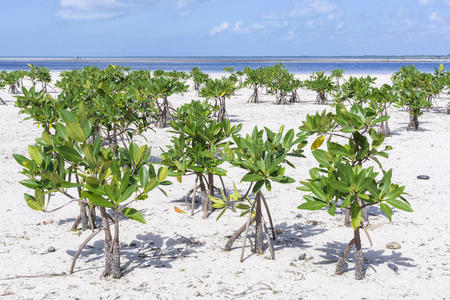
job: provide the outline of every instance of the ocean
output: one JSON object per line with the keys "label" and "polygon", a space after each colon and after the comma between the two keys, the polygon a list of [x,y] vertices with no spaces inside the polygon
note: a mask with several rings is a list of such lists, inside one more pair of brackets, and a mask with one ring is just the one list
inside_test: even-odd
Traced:
{"label": "ocean", "polygon": [[0,57],[0,70],[28,69],[27,64],[31,63],[37,66],[47,67],[51,70],[58,71],[78,69],[88,66],[95,66],[99,68],[104,68],[111,64],[120,65],[135,70],[143,69],[152,70],[160,69],[167,71],[172,70],[189,71],[198,66],[203,72],[223,72],[225,67],[232,67],[236,70],[241,70],[246,67],[255,68],[273,65],[281,62],[291,73],[309,73],[321,70],[328,72],[335,69],[342,69],[347,73],[370,74],[380,73],[385,74],[396,72],[403,66],[414,64],[421,72],[434,72],[435,67],[439,67],[440,62],[445,64],[447,71],[450,67],[450,57],[428,57],[424,56],[412,57],[383,57],[375,56],[353,57],[305,57],[226,57],[135,57],[113,58],[100,58],[90,57],[86,58],[70,57],[49,58],[43,57],[26,58]]}

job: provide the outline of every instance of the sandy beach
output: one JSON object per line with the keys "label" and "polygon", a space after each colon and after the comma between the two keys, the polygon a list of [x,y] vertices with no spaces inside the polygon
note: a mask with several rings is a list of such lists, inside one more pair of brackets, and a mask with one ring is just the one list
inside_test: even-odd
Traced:
{"label": "sandy beach", "polygon": [[[97,236],[83,251],[73,275],[67,275],[73,255],[90,232],[69,232],[79,209],[76,203],[49,215],[31,210],[24,201],[23,194],[27,189],[18,182],[25,177],[19,173],[21,169],[12,157],[13,153],[26,154],[27,148],[42,131],[29,120],[25,122],[14,105],[14,97],[2,90],[0,95],[9,105],[0,105],[0,196],[2,207],[0,222],[0,296],[5,299],[186,299],[194,298],[219,299],[450,299],[450,213],[448,206],[450,195],[450,161],[449,156],[450,116],[432,109],[419,118],[421,130],[407,132],[408,112],[391,106],[389,125],[394,134],[384,142],[393,147],[388,159],[382,161],[386,168],[392,168],[394,181],[406,186],[407,198],[414,209],[413,213],[394,210],[392,224],[378,209],[370,210],[370,232],[373,242],[372,248],[366,237],[362,237],[367,278],[358,282],[354,278],[353,254],[343,276],[334,275],[335,263],[353,234],[352,229],[343,225],[344,214],[338,211],[337,217],[331,217],[324,211],[313,212],[297,210],[297,206],[302,203],[303,192],[296,189],[299,181],[308,177],[308,170],[316,164],[307,146],[306,159],[299,158],[291,159],[297,169],[288,168],[286,174],[296,179],[297,183],[286,185],[276,184],[266,196],[271,209],[278,237],[274,245],[276,260],[271,260],[268,251],[262,256],[252,254],[248,245],[245,262],[239,263],[241,238],[230,252],[223,251],[227,238],[246,221],[238,215],[228,212],[217,222],[217,211],[204,221],[199,208],[193,217],[175,212],[174,206],[184,209],[184,196],[193,183],[193,178],[188,177],[165,188],[167,197],[158,192],[152,193],[150,198],[137,204],[147,221],[146,225],[129,220],[121,220],[121,262],[125,272],[120,280],[100,278],[103,265],[103,237]],[[275,105],[272,95],[262,95],[262,103],[254,104],[246,103],[252,91],[241,88],[226,104],[232,124],[243,123],[242,133],[249,133],[255,125],[276,130],[281,126],[297,129],[306,116],[330,107],[314,104],[316,95],[313,91],[299,90],[301,102],[290,105]],[[152,154],[156,159],[170,140],[169,128],[157,128],[135,139],[152,147]],[[234,180],[241,191],[247,190],[247,183],[238,182],[244,172],[227,165],[228,175],[224,181],[230,189]],[[199,99],[191,87],[187,93],[169,98],[170,102],[176,107],[193,99]],[[377,80],[377,85],[390,82],[390,74],[372,74]],[[439,107],[445,106],[450,99],[449,95],[442,95],[436,100]],[[399,242],[401,249],[387,249],[386,243]],[[418,180],[417,175],[429,175],[430,180]],[[310,74],[296,74],[303,81]],[[57,206],[61,199],[56,196],[52,204]],[[52,71],[52,79],[57,79],[58,73]]]}

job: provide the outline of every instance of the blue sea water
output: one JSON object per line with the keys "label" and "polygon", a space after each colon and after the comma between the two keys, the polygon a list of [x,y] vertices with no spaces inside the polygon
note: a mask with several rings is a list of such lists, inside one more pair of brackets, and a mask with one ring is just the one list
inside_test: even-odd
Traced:
{"label": "blue sea water", "polygon": [[159,57],[143,58],[138,57],[134,58],[21,58],[0,58],[0,70],[28,69],[27,64],[31,63],[37,66],[42,66],[57,71],[79,69],[88,66],[95,66],[99,68],[105,68],[111,63],[127,67],[133,70],[145,69],[150,70],[170,70],[189,71],[198,66],[203,72],[222,72],[225,67],[231,66],[236,70],[241,70],[246,67],[255,68],[273,65],[281,62],[291,73],[309,73],[321,70],[328,72],[335,69],[343,69],[347,73],[359,73],[363,74],[378,73],[392,73],[397,71],[403,66],[414,64],[421,72],[432,72],[442,61],[448,71],[450,67],[450,61],[449,57],[427,59],[422,57],[418,58],[378,57]]}

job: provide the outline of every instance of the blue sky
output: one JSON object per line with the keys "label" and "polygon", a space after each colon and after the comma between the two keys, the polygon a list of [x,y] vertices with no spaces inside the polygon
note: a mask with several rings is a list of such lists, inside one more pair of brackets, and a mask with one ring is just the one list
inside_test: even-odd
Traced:
{"label": "blue sky", "polygon": [[450,0],[264,0],[60,0],[2,0],[0,6],[2,11],[0,19],[0,56],[180,56],[225,55],[374,55],[450,54]]}

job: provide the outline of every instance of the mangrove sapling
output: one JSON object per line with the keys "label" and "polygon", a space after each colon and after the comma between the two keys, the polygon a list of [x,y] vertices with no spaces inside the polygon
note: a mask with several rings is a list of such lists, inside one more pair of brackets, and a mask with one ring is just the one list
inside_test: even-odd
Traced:
{"label": "mangrove sapling", "polygon": [[[281,165],[285,164],[294,167],[287,159],[287,156],[293,156],[302,157],[302,148],[306,145],[305,137],[301,137],[295,138],[294,129],[288,130],[285,135],[283,125],[276,134],[267,128],[263,130],[258,130],[256,126],[250,135],[248,134],[244,137],[237,135],[233,135],[233,140],[236,145],[235,147],[226,146],[224,156],[227,161],[233,165],[241,168],[248,172],[242,177],[241,182],[249,182],[249,186],[246,193],[243,197],[236,191],[228,198],[224,193],[221,199],[212,197],[214,207],[223,210],[219,216],[223,214],[226,209],[239,209],[243,211],[241,215],[249,214],[244,226],[233,235],[227,243],[226,250],[230,250],[232,245],[237,238],[244,232],[244,236],[240,262],[243,262],[246,241],[250,225],[255,223],[255,245],[253,251],[259,254],[263,254],[263,231],[265,233],[272,259],[275,258],[273,249],[268,232],[265,219],[262,211],[264,206],[272,231],[272,239],[275,240],[275,233],[274,226],[268,205],[265,197],[263,193],[263,186],[269,193],[273,182],[285,184],[296,182],[293,178],[285,175],[285,168]],[[248,196],[250,192],[255,197],[252,201]]]}
{"label": "mangrove sapling", "polygon": [[258,103],[260,102],[259,97],[260,99],[259,94],[258,87],[264,84],[264,81],[263,72],[262,68],[254,69],[253,69],[246,67],[244,71],[246,78],[243,83],[244,86],[252,89],[253,91],[250,97],[247,102],[252,103]]}
{"label": "mangrove sapling", "polygon": [[316,103],[321,105],[326,104],[327,100],[327,94],[329,94],[336,90],[336,86],[333,82],[332,77],[325,75],[324,71],[319,71],[312,74],[309,79],[304,81],[305,86],[307,89],[315,91],[317,94],[316,99]]}
{"label": "mangrove sapling", "polygon": [[341,87],[341,89],[335,93],[334,101],[338,103],[347,102],[351,105],[355,103],[363,104],[366,103],[372,94],[375,87],[374,86],[376,79],[370,76],[356,78],[351,76]]}
{"label": "mangrove sapling", "polygon": [[[354,233],[354,237],[348,244],[338,262],[335,274],[342,275],[344,262],[352,247],[355,246],[355,278],[359,280],[364,278],[365,274],[361,246],[360,229],[363,229],[372,245],[362,211],[367,207],[377,205],[391,222],[392,212],[391,206],[400,210],[413,211],[404,196],[404,187],[391,182],[392,170],[384,171],[378,157],[388,157],[387,151],[392,147],[386,146],[380,150],[384,140],[384,135],[378,133],[371,127],[381,121],[384,117],[376,118],[377,114],[372,107],[363,107],[356,103],[348,111],[344,105],[337,104],[335,113],[324,113],[313,116],[308,115],[301,128],[301,135],[315,133],[319,135],[311,146],[312,153],[320,166],[310,169],[310,178],[301,182],[300,190],[311,192],[312,195],[304,195],[305,202],[300,205],[298,209],[317,210],[327,207],[330,215],[334,216],[338,207],[350,212],[352,226]],[[376,162],[382,172],[381,178],[373,166],[366,166],[369,160]],[[319,149],[325,140],[327,135],[326,150]],[[341,141],[343,137],[348,140],[344,145]],[[340,138],[333,142],[335,136]]]}
{"label": "mangrove sapling", "polygon": [[[152,78],[149,86],[150,92],[154,101],[155,107],[158,110],[157,125],[161,127],[167,127],[171,118],[171,112],[174,110],[171,106],[168,100],[168,97],[174,94],[182,93],[186,92],[189,86],[185,84],[184,80],[165,75],[166,74],[159,75],[157,74]],[[162,102],[158,101],[162,98]]]}
{"label": "mangrove sapling", "polygon": [[302,87],[303,87],[303,82],[300,80],[295,78],[291,80],[290,85],[291,85],[289,89],[291,90],[291,95],[288,102],[291,103],[296,103],[300,102],[300,98],[298,94],[298,89]]}
{"label": "mangrove sapling", "polygon": [[47,94],[42,90],[37,92],[33,86],[29,89],[22,87],[23,96],[16,96],[17,101],[15,103],[16,107],[20,108],[19,113],[28,115],[24,120],[32,119],[37,126],[42,126],[44,130],[48,133],[50,133],[50,128],[55,125],[60,118],[59,110],[63,107],[63,103],[59,102],[58,100]]}
{"label": "mangrove sapling", "polygon": [[[176,176],[181,183],[182,176],[194,175],[195,179],[194,187],[188,192],[185,198],[186,208],[191,210],[191,215],[194,215],[194,203],[197,191],[201,193],[203,200],[203,218],[207,217],[211,208],[210,205],[209,195],[214,195],[214,191],[219,189],[214,184],[214,176],[218,176],[222,185],[220,188],[226,191],[222,177],[226,175],[226,170],[220,167],[224,160],[218,153],[225,143],[225,140],[234,134],[238,133],[242,125],[231,126],[227,118],[218,123],[213,114],[214,108],[207,102],[193,101],[178,108],[170,124],[172,128],[172,133],[175,133],[171,140],[171,144],[162,155],[162,164],[168,166],[170,171],[170,176]],[[188,202],[191,196],[191,203]]]}
{"label": "mangrove sapling", "polygon": [[30,68],[28,71],[26,76],[29,78],[31,82],[33,87],[35,87],[38,79],[38,69],[35,65],[29,64],[26,65]]}
{"label": "mangrove sapling", "polygon": [[371,95],[369,96],[371,100],[375,101],[381,108],[380,116],[384,117],[386,119],[379,123],[379,128],[378,132],[389,138],[392,134],[388,124],[387,111],[389,107],[393,104],[398,102],[398,96],[395,92],[391,85],[387,84],[383,84],[380,88],[374,88]]}
{"label": "mangrove sapling", "polygon": [[244,72],[239,70],[240,71],[236,71],[235,75],[236,73],[237,76],[239,80],[239,85],[243,85],[243,78],[245,74]]}
{"label": "mangrove sapling", "polygon": [[[148,193],[160,185],[170,184],[165,179],[168,173],[168,168],[160,168],[157,172],[152,164],[148,163],[150,156],[150,150],[145,146],[138,147],[133,141],[128,148],[119,148],[120,158],[115,157],[113,149],[102,146],[104,142],[98,134],[93,144],[89,141],[93,131],[92,120],[87,119],[84,111],[81,108],[79,113],[75,114],[67,111],[63,112],[63,120],[55,125],[55,134],[50,134],[44,131],[41,138],[37,139],[35,145],[28,146],[29,158],[15,153],[14,158],[23,168],[22,174],[30,178],[19,182],[34,191],[34,195],[25,194],[25,200],[29,207],[38,211],[49,213],[59,209],[73,202],[77,202],[99,207],[103,226],[88,236],[75,255],[70,270],[71,274],[74,269],[76,260],[83,249],[92,238],[103,231],[105,244],[105,266],[102,276],[111,276],[115,278],[120,278],[119,213],[128,218],[145,224],[145,219],[139,211],[130,207],[135,201],[148,199]],[[60,193],[68,198],[68,202],[54,209],[49,209],[50,197],[51,193]],[[79,197],[74,196],[72,190],[75,188],[82,191]],[[78,175],[79,179],[74,183],[72,175]],[[106,211],[106,207],[112,211],[112,215]]]}
{"label": "mangrove sapling", "polygon": [[407,130],[413,129],[416,132],[419,128],[419,122],[418,117],[424,113],[424,109],[431,107],[431,103],[427,98],[427,93],[421,77],[421,73],[412,65],[403,67],[396,73],[392,76],[393,86],[399,97],[399,101],[396,105],[404,108],[408,110],[410,116],[410,120],[407,127]]}
{"label": "mangrove sapling", "polygon": [[24,72],[17,70],[13,70],[15,71],[8,72],[4,71],[3,75],[3,79],[4,79],[6,85],[9,87],[8,92],[12,94],[18,94],[20,89],[20,83],[24,76]]}
{"label": "mangrove sapling", "polygon": [[341,86],[340,85],[340,79],[344,78],[343,77],[344,70],[342,69],[333,69],[330,75],[335,81],[335,83],[337,91],[339,91]]}
{"label": "mangrove sapling", "polygon": [[198,67],[194,67],[190,73],[192,79],[194,83],[194,89],[197,93],[206,82],[209,78],[209,75],[204,73]]}
{"label": "mangrove sapling", "polygon": [[[61,73],[61,79],[56,84],[61,90],[57,100],[53,99],[50,95],[44,95],[44,90],[38,93],[32,88],[24,93],[24,97],[18,97],[16,104],[38,124],[42,124],[48,132],[57,120],[61,119],[61,109],[68,109],[75,111],[83,107],[88,119],[92,120],[93,131],[90,137],[92,143],[98,134],[114,152],[117,157],[119,155],[118,142],[122,142],[123,147],[128,148],[130,139],[139,134],[147,127],[146,114],[147,108],[142,106],[139,96],[136,92],[136,88],[142,88],[129,83],[131,79],[135,79],[137,76],[124,73],[127,69],[111,65],[103,70],[91,67]],[[80,222],[83,230],[95,228],[95,209],[80,202],[80,212],[71,229],[76,230]],[[142,94],[143,99],[149,96],[145,89]],[[75,180],[79,179],[75,176]]]}
{"label": "mangrove sapling", "polygon": [[37,70],[37,80],[42,83],[42,88],[45,93],[47,93],[49,85],[51,82],[52,81],[50,71],[48,68],[44,67],[38,67]]}
{"label": "mangrove sapling", "polygon": [[276,100],[275,103],[278,104],[287,104],[288,102],[286,98],[287,94],[293,91],[294,87],[293,85],[294,75],[290,73],[282,64],[278,64],[269,68],[266,84],[269,93],[275,95]]}
{"label": "mangrove sapling", "polygon": [[200,92],[199,95],[207,99],[214,99],[214,112],[217,113],[216,118],[219,123],[228,117],[226,109],[226,98],[230,99],[233,94],[237,88],[236,84],[238,79],[234,76],[229,77],[223,77],[220,79],[208,79],[205,85]]}

